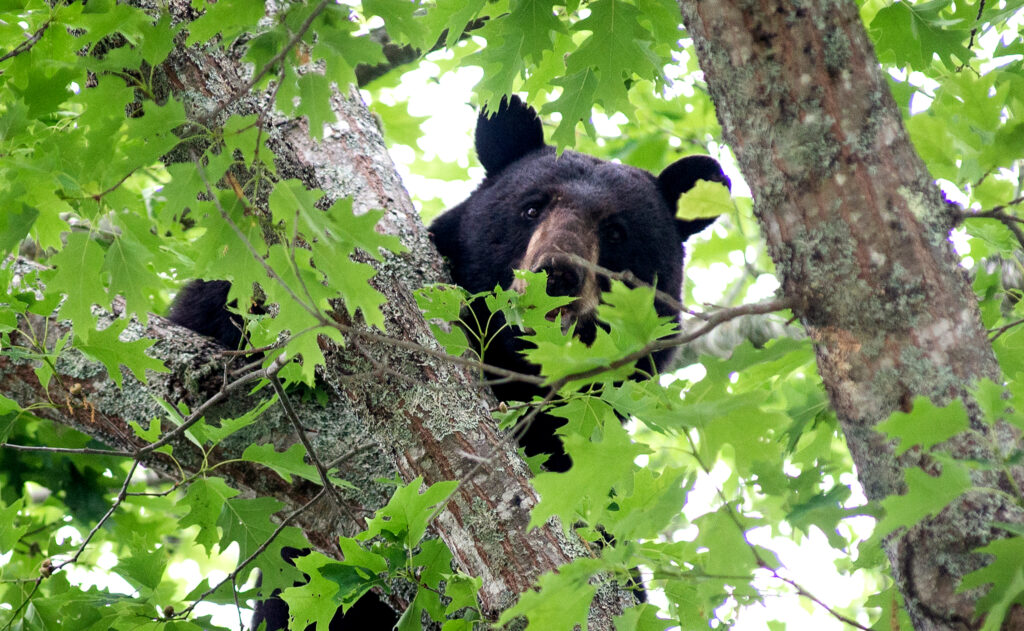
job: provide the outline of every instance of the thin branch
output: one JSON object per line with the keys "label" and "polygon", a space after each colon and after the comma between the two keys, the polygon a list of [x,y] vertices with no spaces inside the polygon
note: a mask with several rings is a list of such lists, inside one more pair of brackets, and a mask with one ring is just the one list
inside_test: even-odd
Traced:
{"label": "thin branch", "polygon": [[992,335],[989,338],[989,342],[993,342],[1009,330],[1021,324],[1024,324],[1024,319],[1018,319],[1003,326],[996,329],[991,329],[987,331]]}
{"label": "thin branch", "polygon": [[54,18],[52,17],[44,22],[29,38],[4,55],[0,56],[0,63],[28,51],[40,40],[42,36],[52,23]]}
{"label": "thin branch", "polygon": [[216,585],[198,596],[190,606],[175,614],[174,618],[184,618],[193,611],[197,605],[230,581],[234,583],[239,573],[268,548],[280,533],[299,515],[308,509],[328,493],[327,487],[323,487],[316,495],[303,505],[285,517],[269,537],[250,555],[244,560],[226,577]]}
{"label": "thin branch", "polygon": [[302,39],[310,28],[313,22],[326,8],[329,4],[333,4],[333,0],[321,0],[292,37],[275,56],[270,59],[248,82],[229,97],[223,100],[206,116],[206,120],[212,120],[229,105],[237,102],[253,88],[264,76],[270,72],[277,63],[281,62]]}
{"label": "thin branch", "polygon": [[981,22],[982,15],[985,8],[985,0],[980,0],[977,14],[975,24],[971,31],[969,42],[966,49],[970,50],[973,48],[978,28],[977,24]]}
{"label": "thin branch", "polygon": [[227,398],[228,394],[255,380],[268,379],[277,374],[289,362],[283,354],[273,360],[266,369],[250,373],[225,386],[218,392],[205,401],[188,416],[178,427],[164,435],[160,440],[140,448],[136,454],[139,458],[175,440],[202,418],[207,410]]}
{"label": "thin branch", "polygon": [[84,539],[72,557],[53,567],[50,573],[58,571],[68,565],[76,562],[97,532],[113,514],[119,506],[123,503],[127,496],[127,489],[139,465],[139,461],[135,460],[132,464],[130,469],[115,500],[109,509],[90,531]]}
{"label": "thin branch", "polygon": [[115,456],[118,457],[135,457],[134,453],[127,451],[98,449],[92,448],[69,448],[40,446],[20,445],[8,443],[0,443],[0,447],[17,451],[55,453],[63,453],[83,455]]}
{"label": "thin branch", "polygon": [[601,266],[575,254],[567,253],[558,253],[552,256],[553,260],[563,260],[579,266],[613,280],[618,280],[634,288],[644,288],[653,290],[657,301],[662,303],[679,313],[684,313],[707,320],[706,314],[690,310],[677,299],[671,295],[638,278],[629,270],[617,272]]}
{"label": "thin branch", "polygon": [[287,417],[295,429],[320,477],[322,486],[326,489],[337,506],[342,509],[355,524],[365,525],[365,522],[358,518],[349,511],[342,499],[338,494],[334,484],[329,480],[328,471],[317,455],[315,449],[307,436],[304,428],[284,388],[276,374],[269,376],[269,381],[277,394]]}
{"label": "thin branch", "polygon": [[725,322],[745,315],[769,313],[792,307],[791,301],[785,297],[764,302],[751,304],[720,310],[708,316],[706,323],[693,332],[687,333],[682,333],[650,342],[641,349],[609,364],[564,376],[552,384],[553,388],[560,388],[572,381],[589,378],[615,369],[641,359],[655,352],[668,349],[685,344],[705,335],[716,327]]}
{"label": "thin branch", "polygon": [[[837,611],[819,598],[815,596],[795,581],[780,575],[778,569],[764,560],[756,546],[748,541],[744,535],[743,539],[752,555],[754,560],[760,568],[769,572],[777,579],[793,587],[799,596],[807,598],[821,607],[832,616],[844,623],[863,631],[871,631],[871,629]],[[724,491],[716,484],[715,490],[725,509],[727,514],[742,536],[746,530],[737,512],[726,497]],[[683,433],[690,445],[690,454],[707,476],[711,476],[711,470],[701,457],[698,447],[688,432]]]}
{"label": "thin branch", "polygon": [[984,218],[997,220],[1004,224],[1014,235],[1023,248],[1024,246],[1024,231],[1021,227],[1024,223],[1023,219],[1007,212],[1008,207],[1016,206],[1024,202],[1024,197],[1019,197],[1006,204],[997,206],[989,210],[984,211],[972,212],[960,211],[958,214],[960,219]]}
{"label": "thin branch", "polygon": [[485,463],[490,461],[499,448],[504,448],[526,432],[544,407],[553,401],[561,388],[573,381],[587,378],[611,371],[647,356],[654,352],[687,343],[706,334],[724,322],[746,315],[769,313],[787,308],[792,304],[790,300],[783,298],[721,310],[708,316],[706,323],[696,331],[650,342],[642,349],[603,366],[567,375],[551,383],[546,395],[541,401],[524,403],[532,408],[528,414],[517,422],[515,430],[502,437],[486,455],[473,457],[478,462],[468,473],[460,478],[459,486],[466,480],[472,480]]}

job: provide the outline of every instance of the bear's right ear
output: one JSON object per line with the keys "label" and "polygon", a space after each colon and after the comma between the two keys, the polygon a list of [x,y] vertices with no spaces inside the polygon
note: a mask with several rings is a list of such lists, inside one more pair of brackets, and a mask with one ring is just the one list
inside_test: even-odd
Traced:
{"label": "bear's right ear", "polygon": [[517,95],[512,95],[509,99],[503,98],[496,112],[481,111],[478,118],[475,136],[475,144],[478,157],[488,176],[494,175],[519,158],[544,146],[543,130],[541,122],[535,110],[521,101]]}
{"label": "bear's right ear", "polygon": [[441,255],[449,260],[451,269],[456,269],[458,265],[458,254],[460,250],[460,232],[461,220],[464,209],[464,203],[446,211],[441,215],[434,219],[429,228],[430,237]]}
{"label": "bear's right ear", "polygon": [[731,182],[715,159],[705,155],[691,155],[683,158],[668,166],[658,175],[657,179],[666,200],[673,209],[681,194],[687,192],[700,180],[723,183],[727,188],[731,188]]}
{"label": "bear's right ear", "polygon": [[[674,216],[679,197],[692,188],[700,180],[723,183],[727,188],[731,188],[731,182],[722,170],[718,162],[709,156],[695,155],[685,157],[666,167],[658,176],[657,180],[669,208]],[[715,221],[715,217],[693,220],[675,219],[676,227],[681,241],[686,241],[689,236],[699,232]]]}

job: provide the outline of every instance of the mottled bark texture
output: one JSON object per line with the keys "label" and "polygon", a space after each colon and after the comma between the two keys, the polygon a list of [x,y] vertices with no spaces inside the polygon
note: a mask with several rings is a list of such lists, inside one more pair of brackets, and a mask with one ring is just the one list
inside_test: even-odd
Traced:
{"label": "mottled bark texture", "polygon": [[[942,466],[919,449],[897,459],[891,444],[872,427],[920,394],[941,403],[965,395],[964,386],[1000,374],[980,319],[976,299],[947,239],[954,217],[910,142],[855,6],[851,1],[681,0],[682,13],[725,134],[754,195],[754,206],[786,295],[815,343],[819,369],[849,445],[865,492],[874,501],[903,491],[904,469],[918,466],[935,476]],[[1003,493],[985,492],[1007,486],[1001,471],[974,471],[973,482],[980,490],[968,492],[935,517],[886,541],[892,570],[917,630],[970,630],[979,624],[974,611],[979,592],[955,593],[962,576],[987,562],[971,550],[1001,535],[991,522],[1024,523],[1024,513]],[[972,418],[971,430],[938,447],[957,459],[990,459],[993,444],[1019,445],[1019,438],[1003,426],[994,431]],[[1018,467],[1012,473],[1024,482],[1024,471]],[[1015,628],[1024,625],[1017,610]]]}
{"label": "mottled bark texture", "polygon": [[[526,533],[530,510],[538,499],[512,443],[498,432],[487,405],[493,398],[476,384],[476,375],[439,357],[357,335],[342,349],[323,342],[328,364],[320,376],[330,392],[329,406],[295,404],[322,463],[355,452],[340,474],[368,491],[345,507],[321,505],[299,518],[315,546],[337,556],[336,537],[359,530],[361,517],[379,506],[383,496],[371,481],[376,477],[392,477],[396,470],[406,482],[421,476],[427,484],[449,479],[463,482],[433,524],[464,572],[484,579],[480,595],[484,616],[495,618],[541,575],[585,552],[580,544],[566,539],[558,527],[546,526]],[[335,95],[332,104],[338,117],[319,143],[311,140],[305,119],[287,119],[267,110],[268,95],[243,90],[253,70],[240,62],[239,51],[181,46],[158,70],[167,94],[183,102],[191,117],[211,127],[222,123],[231,113],[267,113],[266,126],[280,178],[299,178],[309,187],[325,190],[327,204],[343,196],[352,197],[356,213],[378,208],[386,211],[378,229],[399,237],[409,253],[385,258],[373,283],[386,297],[386,335],[433,349],[439,349],[412,296],[413,288],[447,278],[442,265],[388,155],[378,123],[355,92]],[[150,355],[169,361],[171,375],[153,375],[145,388],[126,375],[125,391],[114,390],[102,367],[72,352],[58,364],[59,378],[43,389],[28,364],[0,360],[0,392],[26,406],[52,401],[56,404],[37,413],[89,433],[115,448],[133,450],[139,446],[126,422],[137,421],[144,425],[161,414],[148,395],[197,405],[223,384],[218,348],[154,318],[147,330],[133,326],[128,334],[160,338]],[[289,487],[261,470],[239,465],[213,472],[230,476],[241,489],[257,494],[273,494],[295,509],[316,493],[306,483]],[[240,432],[217,459],[237,458],[248,443],[272,441],[280,451],[298,439],[279,410],[271,410],[266,419]],[[613,629],[611,618],[631,596],[603,589],[591,612],[591,629]],[[177,442],[174,454],[194,470],[199,460],[186,440]],[[180,19],[189,19],[188,1],[176,0],[170,4]],[[224,411],[236,415],[246,404],[236,397]],[[186,148],[175,159],[188,161],[192,152]],[[367,331],[359,322],[344,323]]]}

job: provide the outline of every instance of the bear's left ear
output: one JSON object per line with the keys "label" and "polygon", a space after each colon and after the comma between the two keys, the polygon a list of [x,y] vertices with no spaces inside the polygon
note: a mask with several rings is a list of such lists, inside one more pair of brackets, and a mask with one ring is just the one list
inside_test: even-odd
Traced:
{"label": "bear's left ear", "polygon": [[[723,183],[726,187],[731,187],[731,183],[716,160],[708,156],[695,155],[682,158],[663,170],[657,179],[665,199],[674,215],[679,197],[692,188],[698,180],[704,180]],[[713,222],[715,217],[691,220],[675,219],[676,227],[681,241],[685,241],[690,235],[698,233]]]}
{"label": "bear's left ear", "polygon": [[517,95],[513,95],[509,98],[503,98],[497,110],[492,112],[482,110],[479,115],[475,135],[475,146],[480,163],[484,166],[487,176],[494,175],[519,158],[544,146],[543,130],[541,121],[534,109],[521,101]]}

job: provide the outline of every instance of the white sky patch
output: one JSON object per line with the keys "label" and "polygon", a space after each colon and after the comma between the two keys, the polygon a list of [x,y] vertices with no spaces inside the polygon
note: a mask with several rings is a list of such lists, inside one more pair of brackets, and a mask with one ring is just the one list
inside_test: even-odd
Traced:
{"label": "white sky patch", "polygon": [[687,276],[694,281],[693,296],[697,304],[716,304],[721,302],[728,287],[739,279],[744,272],[743,269],[728,265],[717,261],[707,268],[701,268],[696,266],[688,267],[686,271]]}

